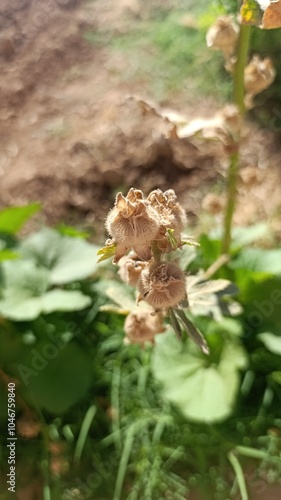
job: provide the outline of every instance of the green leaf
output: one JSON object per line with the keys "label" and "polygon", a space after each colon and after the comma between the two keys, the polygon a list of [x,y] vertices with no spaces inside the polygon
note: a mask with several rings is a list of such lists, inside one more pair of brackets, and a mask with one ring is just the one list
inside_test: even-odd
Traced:
{"label": "green leaf", "polygon": [[266,332],[262,333],[257,336],[259,340],[263,343],[268,350],[274,354],[281,355],[281,337],[269,332]]}
{"label": "green leaf", "polygon": [[41,299],[42,303],[42,313],[48,314],[55,311],[75,311],[83,309],[87,307],[91,304],[91,298],[83,294],[79,291],[75,291],[63,290],[58,289],[56,290],[52,290],[47,292]]}
{"label": "green leaf", "polygon": [[79,238],[68,237],[60,235],[57,231],[46,228],[27,238],[22,244],[20,248],[22,255],[27,258],[32,258],[36,260],[38,264],[45,267],[50,270],[50,283],[55,284],[62,284],[69,283],[76,280],[80,280],[91,276],[97,269],[96,255],[98,247]]}
{"label": "green leaf", "polygon": [[110,258],[114,257],[117,245],[118,244],[114,243],[113,244],[105,246],[97,251],[97,255],[99,255],[100,256],[97,262],[99,263]]}
{"label": "green leaf", "polygon": [[246,248],[241,251],[239,255],[229,266],[233,269],[245,269],[249,271],[261,272],[276,275],[281,275],[281,249],[265,250],[257,248]]}
{"label": "green leaf", "polygon": [[53,341],[45,342],[36,345],[17,367],[18,374],[22,382],[22,388],[27,387],[24,391],[26,397],[30,402],[56,415],[64,412],[85,397],[91,385],[92,377],[92,362],[90,356],[87,355],[77,343],[73,342],[63,345],[61,342],[57,344]]}
{"label": "green leaf", "polygon": [[205,234],[201,234],[199,239],[200,247],[198,254],[198,267],[201,268],[206,269],[216,261],[220,255],[221,249],[221,243],[220,239],[212,239],[209,235]]}
{"label": "green leaf", "polygon": [[[232,235],[231,250],[235,252],[240,248],[254,243],[261,240],[266,240],[272,243],[272,232],[267,224],[262,222],[254,225],[242,227],[237,227],[233,228]],[[209,236],[213,241],[222,240],[223,232],[222,228],[216,228],[211,230]]]}
{"label": "green leaf", "polygon": [[240,321],[238,321],[232,318],[224,317],[218,322],[213,320],[209,322],[208,329],[208,335],[215,334],[222,336],[227,336],[227,337],[231,336],[235,338],[240,337],[243,335],[243,326]]}
{"label": "green leaf", "polygon": [[59,233],[64,236],[77,237],[79,237],[83,239],[89,238],[90,234],[89,232],[85,231],[81,231],[75,228],[75,227],[64,225],[66,224],[59,224],[56,228]]}
{"label": "green leaf", "polygon": [[2,249],[4,250],[0,250],[0,260],[1,262],[7,260],[13,260],[18,258],[19,256],[19,254],[9,249]]}
{"label": "green leaf", "polygon": [[251,244],[263,239],[270,239],[271,233],[268,224],[262,222],[260,223],[246,227],[237,227],[233,229],[232,245],[231,246],[232,248],[241,247]]}
{"label": "green leaf", "polygon": [[13,234],[17,233],[27,221],[30,217],[39,211],[41,207],[39,203],[35,203],[26,206],[14,207],[6,208],[0,212],[0,232],[6,233]]}
{"label": "green leaf", "polygon": [[38,268],[32,260],[17,260],[15,261],[7,261],[2,264],[2,269],[4,282],[3,297],[9,299],[20,300],[25,297],[29,298],[32,297],[37,297],[43,294],[47,290],[49,283],[49,270],[42,268]]}
{"label": "green leaf", "polygon": [[271,373],[271,377],[273,381],[281,385],[281,371],[275,371]]}
{"label": "green leaf", "polygon": [[41,314],[47,314],[56,311],[66,311],[79,310],[86,307],[91,303],[91,299],[78,291],[56,290],[47,291],[50,275],[49,271],[43,268],[37,268],[33,261],[20,261],[10,262],[8,261],[3,264],[3,271],[5,287],[2,292],[2,298],[0,301],[0,313],[4,317],[17,321],[22,321],[33,320]]}
{"label": "green leaf", "polygon": [[208,362],[208,358],[193,353],[189,343],[183,344],[179,343],[174,334],[170,332],[157,336],[152,361],[152,367],[155,378],[162,384],[164,398],[175,404],[187,418],[200,422],[210,423],[225,419],[231,414],[235,401],[240,382],[239,369],[246,367],[247,361],[243,348],[237,342],[230,342],[224,346],[218,364]]}

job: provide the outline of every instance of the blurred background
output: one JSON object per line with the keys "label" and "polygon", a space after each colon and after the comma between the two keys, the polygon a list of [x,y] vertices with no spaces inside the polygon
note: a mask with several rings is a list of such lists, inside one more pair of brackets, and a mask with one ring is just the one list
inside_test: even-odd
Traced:
{"label": "blurred background", "polygon": [[[166,139],[164,121],[152,108],[181,113],[187,119],[212,117],[231,96],[231,78],[225,70],[221,53],[206,48],[205,37],[206,31],[220,13],[237,11],[237,1],[207,3],[203,1],[153,2],[126,0],[120,2],[98,1],[85,2],[61,0],[15,2],[14,6],[3,0],[0,7],[2,76],[1,81],[1,187],[0,202],[2,206],[38,201],[43,205],[44,222],[53,224],[62,220],[91,227],[103,220],[116,192],[134,184],[148,192],[155,187],[168,188],[172,183],[191,218],[200,211],[202,198],[211,190],[218,192],[225,173],[225,160],[218,145],[209,141],[198,148],[187,138],[180,141]],[[278,176],[279,150],[273,133],[281,133],[279,73],[274,84],[258,97],[253,114],[256,119],[249,127],[242,160],[245,170],[242,175],[241,196],[245,190],[248,206],[244,211],[243,196],[239,211],[244,224],[258,217],[271,215],[278,204]],[[251,48],[262,56],[270,54],[279,69],[280,30],[264,31],[254,28]],[[271,176],[266,175],[270,157]],[[258,122],[266,126],[261,131],[257,126]],[[147,111],[141,101],[148,101]]]}
{"label": "blurred background", "polygon": [[[245,260],[223,276],[241,285],[240,301],[246,313],[224,327],[243,339],[244,347],[252,356],[242,394],[222,424],[217,419],[191,418],[162,398],[158,379],[151,374],[152,346],[123,346],[123,316],[101,309],[111,298],[120,308],[130,291],[124,289],[114,293],[106,291],[108,283],[116,278],[113,266],[96,265],[96,252],[106,239],[104,221],[118,191],[125,193],[132,185],[148,194],[152,189],[174,189],[187,213],[190,231],[197,238],[221,225],[228,158],[220,141],[208,140],[195,132],[179,138],[170,124],[194,124],[194,120],[212,120],[231,99],[232,82],[220,53],[206,48],[206,32],[219,15],[237,13],[237,1],[171,0],[0,0],[0,53],[2,70],[0,88],[0,204],[1,258],[0,349],[1,500],[141,499],[280,499],[280,418],[280,346],[268,352],[247,336],[246,326],[254,299],[263,302],[273,290],[280,290],[280,254],[275,254],[276,268],[266,264],[248,269],[249,282],[245,286]],[[268,31],[253,28],[250,52],[272,57],[277,74],[273,85],[257,96],[245,124],[241,146],[241,167],[235,225],[259,227],[249,244],[260,237],[263,250],[279,251],[281,233],[280,168],[281,94],[280,29]],[[16,383],[17,401],[17,494],[7,492],[7,383]],[[218,257],[217,238],[201,239],[202,252],[198,257],[186,255],[194,270],[207,267]],[[257,333],[281,333],[277,304],[267,323],[257,324]],[[240,470],[235,461],[236,451],[228,463],[226,454],[239,445],[245,448]],[[201,320],[200,326],[214,335],[214,320]],[[245,473],[248,496],[241,494],[241,471]],[[239,244],[247,239],[246,232],[238,235]],[[215,350],[223,348],[214,340]],[[10,207],[26,207],[18,212]],[[117,295],[124,297],[118,305]]]}

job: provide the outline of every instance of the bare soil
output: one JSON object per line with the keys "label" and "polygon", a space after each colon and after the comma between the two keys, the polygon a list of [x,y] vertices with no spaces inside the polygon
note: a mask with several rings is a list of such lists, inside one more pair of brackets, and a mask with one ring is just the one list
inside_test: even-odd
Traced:
{"label": "bare soil", "polygon": [[[191,218],[201,214],[201,201],[219,178],[224,184],[227,162],[220,145],[166,137],[166,122],[156,113],[145,111],[133,95],[149,101],[149,89],[144,81],[131,79],[127,82],[122,76],[131,63],[124,55],[100,44],[91,44],[85,40],[85,32],[97,30],[104,26],[114,34],[126,29],[131,20],[135,22],[142,13],[140,2],[136,0],[98,0],[87,2],[74,0],[1,0],[0,13],[0,53],[2,72],[0,86],[0,136],[1,140],[0,161],[0,206],[18,205],[33,201],[42,202],[41,221],[51,224],[61,221],[100,228],[117,190],[135,186],[147,192],[157,187],[175,189]],[[239,190],[239,203],[235,222],[245,224],[265,219],[281,232],[277,216],[280,208],[280,153],[278,142],[270,130],[260,130],[252,124],[247,126],[242,153],[243,168]],[[183,112],[192,119],[203,110],[205,114],[211,114],[216,108],[216,102],[202,101],[199,96],[195,97],[193,106],[182,104],[182,96],[175,95],[167,102],[157,104]]]}

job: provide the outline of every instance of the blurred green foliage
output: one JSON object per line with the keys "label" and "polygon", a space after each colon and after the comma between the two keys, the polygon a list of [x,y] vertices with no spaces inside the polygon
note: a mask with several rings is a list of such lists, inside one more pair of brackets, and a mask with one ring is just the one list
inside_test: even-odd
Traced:
{"label": "blurred green foliage", "polygon": [[[279,481],[281,471],[280,350],[281,328],[279,311],[281,298],[280,250],[265,250],[256,243],[269,237],[263,225],[247,230],[237,229],[232,246],[232,260],[217,271],[215,278],[228,277],[238,286],[237,309],[232,318],[229,314],[231,301],[220,319],[213,317],[212,308],[206,307],[206,314],[193,317],[194,322],[203,332],[211,350],[209,358],[187,339],[181,345],[170,330],[156,338],[156,346],[123,345],[123,318],[115,313],[99,309],[108,302],[107,290],[110,286],[109,299],[115,298],[112,289],[116,281],[118,300],[122,306],[122,288],[111,265],[96,265],[96,247],[68,229],[66,235],[46,228],[21,240],[8,241],[3,232],[1,237],[4,248],[13,248],[18,259],[2,263],[1,305],[11,284],[7,277],[7,264],[14,263],[13,292],[18,298],[14,307],[19,307],[21,300],[30,301],[30,289],[34,300],[20,312],[21,316],[16,319],[12,308],[1,307],[0,328],[0,422],[3,439],[1,443],[1,500],[10,499],[6,487],[7,462],[8,454],[5,437],[7,433],[7,380],[15,380],[17,397],[17,490],[37,484],[44,500],[91,499],[186,499],[195,488],[204,497],[224,500],[229,493],[229,469],[232,465],[241,485],[243,470],[250,458],[256,460],[256,472],[250,481],[255,488],[260,475],[270,482]],[[201,236],[201,247],[182,258],[191,273],[208,268],[217,257],[218,235]],[[51,311],[38,308],[38,300],[46,290],[46,282],[55,291],[86,297],[86,302],[72,304],[70,299],[62,303],[58,297]],[[19,214],[19,209],[9,212],[11,228]],[[28,279],[23,280],[21,266],[34,266],[28,269]],[[229,301],[229,296],[217,294],[221,301]],[[41,288],[42,272],[45,280]],[[124,301],[128,293],[124,288]]]}

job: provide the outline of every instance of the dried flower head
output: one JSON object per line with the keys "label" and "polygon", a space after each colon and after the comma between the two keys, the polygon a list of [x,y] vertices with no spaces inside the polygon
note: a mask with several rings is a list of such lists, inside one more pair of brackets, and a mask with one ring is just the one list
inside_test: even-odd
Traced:
{"label": "dried flower head", "polygon": [[106,227],[113,240],[117,245],[115,253],[115,263],[127,253],[132,247],[141,260],[148,260],[151,255],[151,242],[157,234],[160,226],[160,218],[157,212],[143,197],[142,191],[131,188],[125,198],[120,191],[117,195],[114,207],[108,214],[106,222]]}
{"label": "dried flower head", "polygon": [[[161,219],[161,223],[156,239],[158,248],[163,252],[169,252],[176,249],[177,247],[181,246],[181,233],[186,224],[186,215],[184,210],[178,202],[174,190],[170,189],[163,193],[160,189],[158,189],[151,192],[147,198],[147,199],[158,213]],[[172,236],[172,243],[170,236]]]}
{"label": "dried flower head", "polygon": [[244,82],[245,88],[247,92],[245,100],[245,104],[249,109],[252,105],[252,101],[254,96],[261,92],[270,86],[274,80],[276,75],[276,71],[273,65],[272,60],[268,57],[262,59],[257,55],[255,55],[245,69],[244,76]]}
{"label": "dried flower head", "polygon": [[130,252],[129,255],[122,257],[118,264],[119,265],[119,269],[118,273],[123,281],[127,284],[132,286],[136,286],[139,279],[141,273],[147,265],[147,263],[139,260],[138,256],[134,252]]}
{"label": "dried flower head", "polygon": [[125,321],[124,328],[126,335],[125,341],[127,344],[136,343],[140,343],[142,344],[147,341],[152,342],[154,341],[154,336],[165,331],[163,324],[163,320],[159,314],[153,315],[148,311],[134,311],[130,312]]}
{"label": "dried flower head", "polygon": [[138,289],[140,293],[140,298],[144,300],[156,310],[166,309],[175,306],[184,299],[186,298],[186,281],[184,272],[179,267],[176,263],[172,262],[153,263],[141,273],[138,285]]}
{"label": "dried flower head", "polygon": [[234,53],[239,31],[238,26],[234,22],[232,16],[225,15],[218,18],[215,22],[209,29],[207,33],[206,38],[207,46],[222,51],[226,59],[230,58],[233,53]]}

